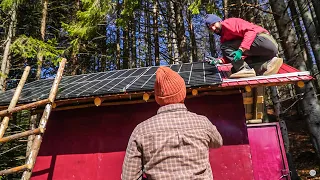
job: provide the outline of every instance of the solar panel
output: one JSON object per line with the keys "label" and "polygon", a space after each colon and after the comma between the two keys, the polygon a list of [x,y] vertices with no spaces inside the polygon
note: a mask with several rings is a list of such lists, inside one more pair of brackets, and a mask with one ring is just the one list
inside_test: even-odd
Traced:
{"label": "solar panel", "polygon": [[[153,90],[157,67],[156,65],[151,67],[147,67],[112,71],[87,74],[72,76],[63,76],[58,90],[57,99],[61,99],[83,97],[97,95],[113,94],[118,93],[144,91],[148,91]],[[184,80],[187,87],[194,87],[206,85],[213,85],[222,83],[221,76],[216,67],[203,62],[167,65],[173,70],[179,73]],[[53,78],[49,79],[45,79],[31,82],[26,84],[23,89],[19,101],[20,103],[31,102],[47,98],[53,83]],[[0,105],[9,104],[15,90],[9,90],[0,94]]]}

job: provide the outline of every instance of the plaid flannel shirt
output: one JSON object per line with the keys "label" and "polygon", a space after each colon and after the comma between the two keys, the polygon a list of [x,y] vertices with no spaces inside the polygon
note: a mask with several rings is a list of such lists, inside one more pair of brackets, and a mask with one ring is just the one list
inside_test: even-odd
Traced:
{"label": "plaid flannel shirt", "polygon": [[121,176],[123,180],[133,180],[142,179],[142,172],[146,175],[149,180],[159,179],[168,180],[172,179],[179,180],[183,179],[192,180],[197,179],[206,180],[213,179],[211,168],[209,161],[209,148],[217,148],[222,146],[222,137],[213,124],[205,117],[188,111],[184,104],[171,104],[159,108],[157,114],[149,119],[137,125],[132,133],[128,143]]}

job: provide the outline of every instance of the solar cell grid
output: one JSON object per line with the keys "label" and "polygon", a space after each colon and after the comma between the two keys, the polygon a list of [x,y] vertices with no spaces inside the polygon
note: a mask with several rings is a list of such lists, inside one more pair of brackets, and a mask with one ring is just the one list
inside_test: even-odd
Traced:
{"label": "solar cell grid", "polygon": [[94,81],[101,77],[105,76],[110,72],[101,72],[103,73],[98,73],[94,76],[90,77],[87,79],[86,80],[86,81],[90,81],[88,82]]}
{"label": "solar cell grid", "polygon": [[176,72],[178,72],[181,66],[180,64],[175,64],[171,66],[171,69]]}
{"label": "solar cell grid", "polygon": [[101,76],[94,80],[104,80],[108,78],[114,74],[116,73],[113,71],[111,72],[109,72]]}
{"label": "solar cell grid", "polygon": [[190,72],[191,70],[191,68],[192,64],[182,64],[180,70],[180,72]]}
{"label": "solar cell grid", "polygon": [[[65,76],[63,77],[59,86],[59,91],[57,95],[57,99],[81,97],[96,95],[119,93],[127,92],[140,91],[153,90],[156,71],[158,67],[152,66],[153,67],[148,67],[129,69],[103,72],[72,76]],[[168,66],[173,70],[179,73],[184,80],[187,86],[212,85],[212,84],[221,83],[221,78],[215,66],[212,66],[201,62],[199,63],[175,64]],[[53,79],[45,79],[27,83],[23,89],[20,99],[20,102],[29,102],[47,98],[53,83]],[[10,102],[14,92],[13,90],[9,90],[4,93],[0,93],[0,104]]]}
{"label": "solar cell grid", "polygon": [[95,84],[85,90],[81,92],[80,92],[79,96],[85,96],[89,95],[94,94],[95,91],[100,88],[104,85],[109,83],[109,82],[113,80],[110,80],[106,79],[106,80],[95,82],[93,83]]}

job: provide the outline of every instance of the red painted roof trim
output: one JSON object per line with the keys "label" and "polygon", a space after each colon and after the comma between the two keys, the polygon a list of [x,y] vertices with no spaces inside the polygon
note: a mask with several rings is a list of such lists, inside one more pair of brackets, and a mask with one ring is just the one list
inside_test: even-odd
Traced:
{"label": "red painted roof trim", "polygon": [[218,69],[219,70],[223,81],[219,86],[220,87],[232,87],[252,85],[252,86],[268,84],[278,84],[290,83],[300,81],[305,81],[312,80],[313,78],[308,71],[300,71],[286,64],[283,64],[280,69],[278,73],[278,74],[267,76],[259,76],[248,78],[231,79],[227,78],[231,75],[231,71],[232,65],[230,64],[226,64],[222,65],[218,65]]}

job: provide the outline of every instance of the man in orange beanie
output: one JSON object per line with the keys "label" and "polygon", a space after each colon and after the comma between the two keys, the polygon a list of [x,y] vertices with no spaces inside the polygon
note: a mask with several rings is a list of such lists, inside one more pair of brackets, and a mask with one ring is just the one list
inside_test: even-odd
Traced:
{"label": "man in orange beanie", "polygon": [[122,171],[122,180],[134,180],[142,178],[143,173],[149,180],[176,179],[202,179],[206,180],[213,179],[211,168],[209,161],[209,148],[217,148],[222,146],[222,137],[214,125],[209,121],[207,117],[196,114],[188,111],[184,103],[186,96],[186,88],[184,80],[180,75],[169,68],[161,66],[156,73],[156,80],[154,85],[155,99],[157,103],[161,106],[158,110],[156,115],[138,125],[131,134],[127,148]]}

